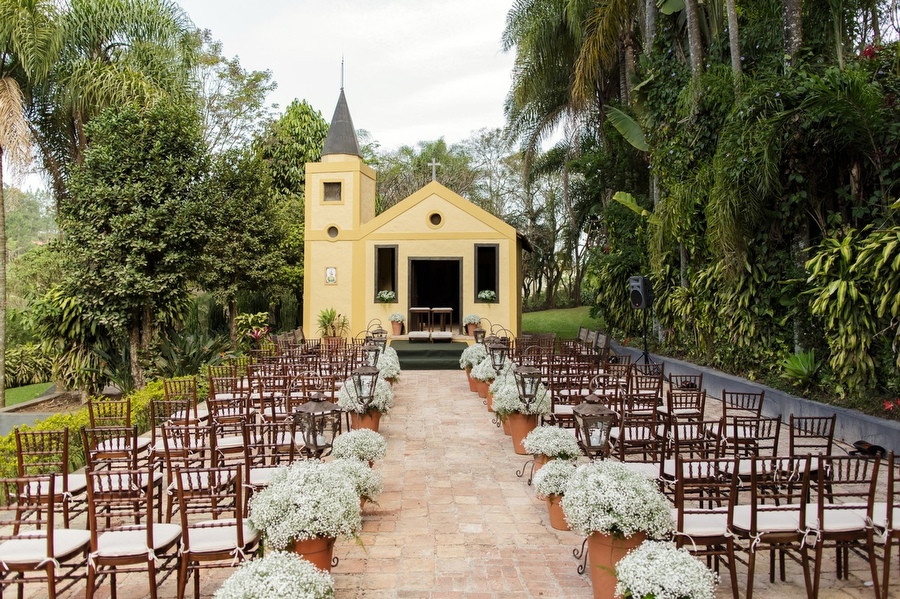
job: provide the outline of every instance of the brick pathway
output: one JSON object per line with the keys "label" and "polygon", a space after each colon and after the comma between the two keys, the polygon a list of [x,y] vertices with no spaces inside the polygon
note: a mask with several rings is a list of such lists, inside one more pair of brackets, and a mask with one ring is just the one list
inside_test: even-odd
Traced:
{"label": "brick pathway", "polygon": [[[388,457],[375,465],[384,475],[385,490],[377,505],[366,505],[360,545],[351,540],[338,541],[335,554],[341,561],[333,571],[338,598],[545,598],[587,598],[592,596],[588,574],[578,576],[572,550],[582,542],[577,533],[552,530],[544,504],[517,473],[526,459],[513,453],[511,442],[492,422],[480,398],[469,390],[463,373],[456,371],[408,371],[396,386],[396,408],[381,421],[381,431],[388,441]],[[869,567],[863,560],[852,555],[850,581],[835,581],[833,551],[829,554],[820,597],[830,599],[873,597],[872,589],[865,586]],[[800,567],[788,561],[788,582],[769,584],[765,557],[761,560],[753,594],[760,599],[805,597]],[[134,574],[120,579],[118,596],[123,599],[147,597],[145,576]],[[202,571],[202,597],[211,597],[221,581],[232,571]],[[175,597],[174,576],[162,586],[160,597]],[[740,589],[745,587],[746,570],[738,566]],[[731,597],[725,584],[718,589],[717,597]],[[66,597],[83,597],[82,589]],[[900,583],[891,596],[900,597]],[[107,585],[98,596],[108,597]],[[42,597],[44,592],[32,592],[31,597]]]}

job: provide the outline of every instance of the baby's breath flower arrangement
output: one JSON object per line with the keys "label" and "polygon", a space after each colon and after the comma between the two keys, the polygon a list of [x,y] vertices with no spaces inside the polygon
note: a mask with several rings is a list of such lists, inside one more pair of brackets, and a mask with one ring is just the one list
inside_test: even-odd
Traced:
{"label": "baby's breath flower arrangement", "polygon": [[467,367],[475,368],[475,366],[488,359],[487,349],[483,343],[475,343],[468,346],[462,353],[459,361],[461,370]]}
{"label": "baby's breath flower arrangement", "polygon": [[549,414],[551,410],[551,402],[550,395],[543,383],[539,383],[537,392],[534,399],[530,402],[526,403],[522,401],[519,395],[519,391],[512,368],[501,370],[502,382],[499,378],[491,388],[493,395],[493,410],[503,420],[509,413],[519,413],[527,415],[536,415]]}
{"label": "baby's breath flower arrangement", "polygon": [[382,379],[395,381],[399,379],[401,372],[401,368],[398,355],[395,349],[388,346],[381,351],[377,363],[377,367],[381,374]]}
{"label": "baby's breath flower arrangement", "polygon": [[468,314],[463,319],[463,325],[473,324],[478,325],[481,323],[481,317],[476,314]]}
{"label": "baby's breath flower arrangement", "polygon": [[222,585],[215,594],[213,599],[332,599],[334,595],[334,581],[330,574],[319,569],[296,553],[276,551],[265,556],[244,562]]}
{"label": "baby's breath flower arrangement", "polygon": [[566,518],[573,530],[587,536],[594,532],[628,538],[639,532],[645,532],[649,538],[660,539],[666,537],[673,528],[669,502],[658,489],[656,483],[618,462],[603,460],[579,466],[568,486],[562,500],[562,505]]}
{"label": "baby's breath flower arrangement", "polygon": [[333,460],[330,464],[331,467],[336,468],[350,481],[359,497],[374,502],[383,490],[383,480],[381,474],[376,470],[369,467],[367,463],[360,460],[343,458]]}
{"label": "baby's breath flower arrangement", "polygon": [[387,449],[387,443],[383,436],[378,432],[368,429],[354,429],[338,436],[334,439],[332,449],[332,456],[336,458],[344,458],[360,460],[367,462],[385,458]]}
{"label": "baby's breath flower arrangement", "polygon": [[374,410],[384,414],[388,413],[393,404],[394,394],[391,385],[383,378],[379,376],[376,382],[374,395],[371,402],[366,405],[360,402],[352,379],[347,379],[339,391],[337,404],[345,410],[361,414]]}
{"label": "baby's breath flower arrangement", "polygon": [[250,499],[248,522],[253,528],[262,532],[272,547],[283,550],[295,541],[321,537],[357,536],[362,525],[358,493],[343,471],[329,463],[314,461],[299,461],[288,467],[278,468],[273,474],[269,485]]}
{"label": "baby's breath flower arrangement", "polygon": [[404,315],[400,313],[391,313],[388,318],[390,322],[395,322],[402,323],[406,320],[405,319]]}
{"label": "baby's breath flower arrangement", "polygon": [[557,426],[540,426],[529,433],[523,441],[526,452],[536,455],[542,454],[552,458],[556,458],[564,460],[574,460],[582,454],[575,438],[569,431]]}
{"label": "baby's breath flower arrangement", "polygon": [[487,382],[491,382],[496,378],[497,374],[493,367],[490,359],[486,355],[486,359],[485,359],[473,366],[470,376],[478,381]]}
{"label": "baby's breath flower arrangement", "polygon": [[497,298],[496,292],[492,290],[482,290],[477,293],[477,299],[478,299],[484,302],[495,302]]}
{"label": "baby's breath flower arrangement", "polygon": [[616,564],[617,581],[616,594],[627,599],[714,599],[718,576],[684,549],[677,549],[668,543],[662,542],[645,541],[636,549],[630,552]]}
{"label": "baby's breath flower arrangement", "polygon": [[539,496],[546,497],[553,495],[564,495],[568,484],[576,470],[576,466],[572,461],[558,460],[553,460],[542,466],[539,471],[534,474],[533,482],[536,492]]}

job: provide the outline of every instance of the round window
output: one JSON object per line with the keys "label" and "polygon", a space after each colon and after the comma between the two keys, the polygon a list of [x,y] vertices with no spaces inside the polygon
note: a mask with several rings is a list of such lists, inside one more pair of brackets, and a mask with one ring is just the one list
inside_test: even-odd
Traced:
{"label": "round window", "polygon": [[441,225],[442,221],[442,215],[436,212],[430,215],[429,218],[431,225],[436,227]]}
{"label": "round window", "polygon": [[337,237],[339,233],[338,228],[334,226],[332,226],[327,229],[327,234],[331,239],[337,238]]}

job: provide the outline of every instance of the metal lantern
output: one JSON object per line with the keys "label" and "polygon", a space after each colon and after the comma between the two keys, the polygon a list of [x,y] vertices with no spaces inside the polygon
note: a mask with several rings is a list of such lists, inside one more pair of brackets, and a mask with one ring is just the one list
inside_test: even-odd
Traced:
{"label": "metal lantern", "polygon": [[531,404],[535,399],[537,395],[541,381],[541,372],[539,368],[525,366],[517,368],[514,372],[520,400],[527,405]]}
{"label": "metal lantern", "polygon": [[343,412],[341,408],[333,403],[324,399],[322,393],[315,393],[311,400],[301,405],[294,413],[295,424],[301,433],[303,442],[303,446],[300,451],[309,458],[321,458],[330,454],[332,449],[334,439],[341,433],[341,416]]}
{"label": "metal lantern", "polygon": [[364,364],[369,367],[377,367],[378,359],[383,348],[373,342],[370,342],[360,348]]}
{"label": "metal lantern", "polygon": [[375,345],[382,351],[385,349],[388,336],[388,332],[380,327],[371,331],[371,332],[366,338],[366,345]]}
{"label": "metal lantern", "polygon": [[486,333],[485,329],[479,327],[474,329],[474,338],[476,343],[484,343]]}
{"label": "metal lantern", "polygon": [[351,372],[351,377],[357,397],[358,402],[367,410],[374,398],[377,380],[380,373],[378,369],[372,366],[364,366]]}
{"label": "metal lantern", "polygon": [[593,402],[583,402],[573,408],[576,430],[576,439],[583,452],[591,459],[608,457],[609,452],[609,435],[615,421],[615,413],[604,405]]}
{"label": "metal lantern", "polygon": [[509,353],[509,348],[500,344],[492,344],[487,347],[491,361],[491,364],[498,376],[503,369],[505,363]]}

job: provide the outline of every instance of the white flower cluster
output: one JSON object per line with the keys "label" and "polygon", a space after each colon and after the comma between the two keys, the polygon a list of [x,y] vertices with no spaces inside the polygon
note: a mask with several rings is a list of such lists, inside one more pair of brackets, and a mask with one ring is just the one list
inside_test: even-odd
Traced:
{"label": "white flower cluster", "polygon": [[334,597],[334,581],[330,574],[319,569],[296,553],[276,551],[259,558],[244,562],[222,585],[214,595],[214,599],[330,599]]}
{"label": "white flower cluster", "polygon": [[535,399],[528,403],[521,401],[514,373],[511,363],[507,362],[501,372],[501,376],[495,380],[490,389],[493,396],[492,405],[495,412],[502,417],[507,414],[514,412],[529,415],[549,414],[552,408],[550,395],[543,383],[539,383]]}
{"label": "white flower cluster", "polygon": [[352,378],[348,378],[343,385],[338,395],[338,405],[345,410],[362,414],[372,410],[376,410],[384,414],[388,412],[393,405],[394,394],[391,385],[379,375],[376,382],[374,396],[370,403],[364,405],[359,401]]}
{"label": "white flower cluster", "polygon": [[466,348],[462,353],[459,361],[461,370],[469,366],[473,368],[478,364],[488,358],[487,349],[483,343],[473,343]]}
{"label": "white flower cluster", "polygon": [[471,377],[479,381],[486,382],[491,382],[496,378],[497,374],[492,365],[492,363],[489,357],[485,356],[483,360],[474,365],[470,374]]}
{"label": "white flower cluster", "polygon": [[669,543],[646,541],[622,558],[616,566],[618,582],[615,594],[639,598],[652,597],[656,599],[714,599],[717,582],[717,575],[685,549],[677,549]]}
{"label": "white flower cluster", "polygon": [[474,324],[478,325],[481,321],[481,317],[476,314],[468,314],[463,319],[463,325]]}
{"label": "white flower cluster", "polygon": [[388,346],[381,351],[376,365],[381,374],[381,378],[388,380],[397,380],[401,373],[401,368],[398,355],[395,349]]}
{"label": "white flower cluster", "polygon": [[531,454],[542,454],[549,457],[570,460],[576,459],[581,453],[577,442],[571,431],[555,426],[540,426],[529,433],[523,441],[524,449]]}
{"label": "white flower cluster", "polygon": [[332,456],[336,458],[346,458],[360,460],[367,462],[385,458],[387,450],[387,442],[381,434],[369,429],[356,429],[339,435],[334,439],[332,449]]}
{"label": "white flower cluster", "polygon": [[572,461],[554,459],[542,466],[538,472],[534,474],[533,483],[537,494],[545,497],[551,495],[564,495],[568,484],[576,470],[576,466]]}
{"label": "white flower cluster", "polygon": [[299,461],[288,467],[279,468],[272,476],[269,486],[253,496],[250,500],[248,521],[254,529],[261,531],[274,548],[283,549],[296,540],[304,540],[319,536],[324,537],[355,536],[362,527],[359,496],[343,470],[330,464],[317,461]]}
{"label": "white flower cluster", "polygon": [[329,465],[340,470],[353,486],[358,496],[374,502],[383,490],[383,479],[381,474],[376,470],[370,468],[366,462],[355,459],[342,458],[333,460]]}
{"label": "white flower cluster", "polygon": [[605,460],[583,465],[578,467],[564,494],[561,504],[570,527],[586,536],[594,532],[628,538],[638,532],[644,532],[651,538],[663,538],[671,532],[673,526],[669,502],[658,489],[656,483],[619,462]]}

